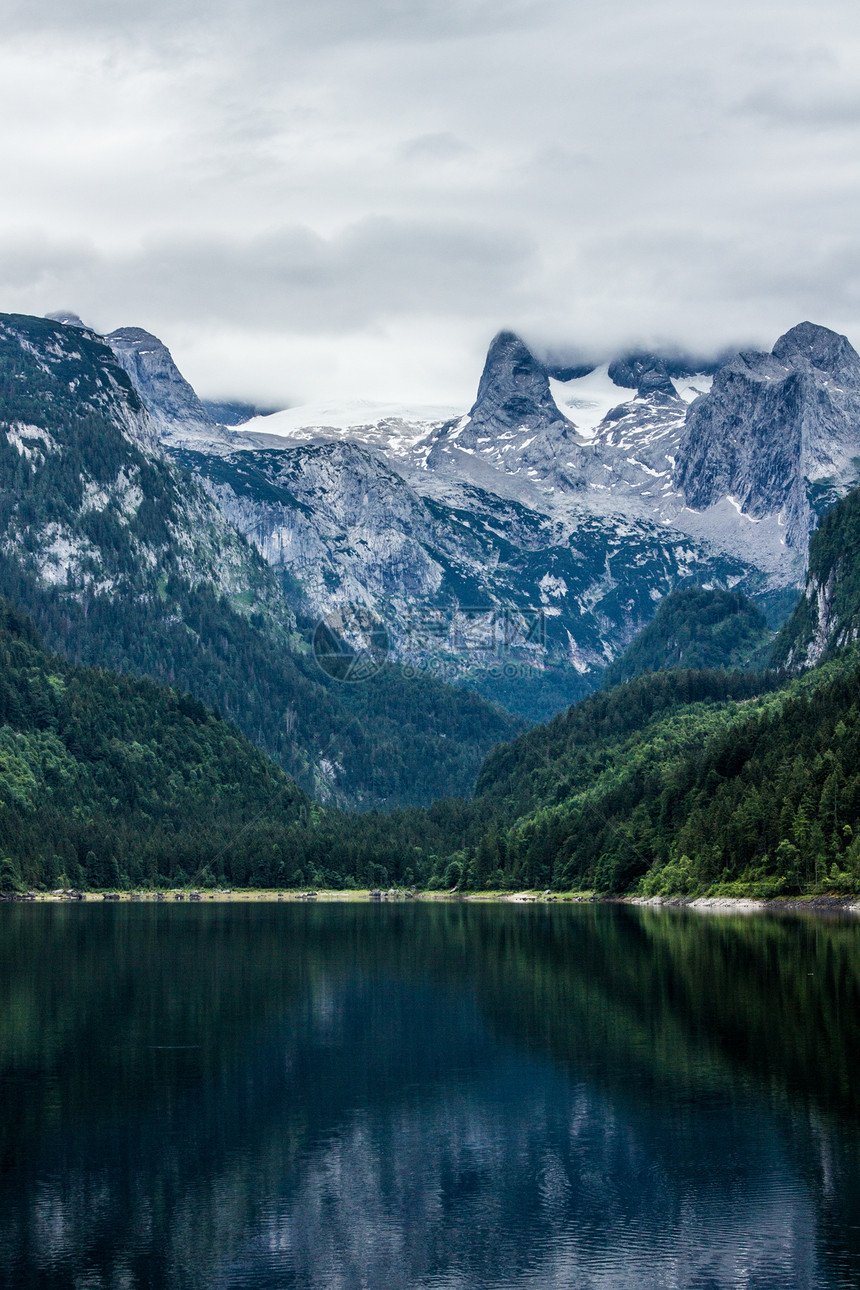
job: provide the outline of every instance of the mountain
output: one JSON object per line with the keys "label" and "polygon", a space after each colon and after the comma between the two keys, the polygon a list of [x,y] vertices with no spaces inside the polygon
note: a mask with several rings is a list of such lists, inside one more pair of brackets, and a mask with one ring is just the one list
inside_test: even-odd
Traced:
{"label": "mountain", "polygon": [[603,673],[603,686],[608,687],[628,681],[641,674],[677,667],[692,669],[736,668],[763,661],[772,638],[765,619],[758,607],[740,593],[696,588],[682,588],[669,594],[660,604],[653,620]]}
{"label": "mountain", "polygon": [[139,327],[123,327],[108,334],[105,339],[119,363],[126,372],[157,427],[161,440],[184,441],[188,436],[220,439],[217,424],[192,387],[181,374],[168,349],[157,337]]}
{"label": "mountain", "polygon": [[677,391],[671,378],[669,366],[664,358],[644,352],[635,352],[612,361],[607,368],[607,375],[617,386],[636,389],[637,396],[644,399],[651,395],[661,395],[669,399],[676,399]]}
{"label": "mountain", "polygon": [[805,321],[779,338],[771,353],[741,353],[717,372],[709,395],[690,406],[675,465],[674,480],[691,508],[703,511],[723,499],[731,499],[741,514],[756,522],[776,517],[785,531],[786,545],[803,548],[819,514],[856,481],[860,472],[860,357],[844,336]]}
{"label": "mountain", "polygon": [[145,681],[97,668],[76,667],[46,651],[31,622],[0,600],[0,825],[4,851],[0,863],[0,892],[71,885],[103,887],[212,881],[228,868],[232,881],[253,883],[262,863],[288,880],[311,819],[312,804],[291,779],[233,727],[192,698]]}
{"label": "mountain", "polygon": [[[639,352],[620,357],[566,381],[554,380],[532,355],[529,380],[520,383],[519,425],[490,435],[486,426],[500,399],[477,403],[481,430],[473,434],[469,418],[445,426],[435,435],[427,466],[447,474],[474,470],[466,458],[478,459],[542,493],[550,510],[565,505],[618,522],[652,522],[685,536],[705,552],[733,557],[763,577],[759,586],[748,580],[747,590],[779,600],[780,593],[802,584],[808,535],[817,515],[856,482],[859,435],[860,360],[845,337],[806,322],[780,337],[770,355],[745,353],[695,372],[682,361]],[[484,372],[482,387],[511,389],[511,341],[502,336],[489,350],[496,374]],[[546,385],[566,420],[562,427],[546,404]]]}
{"label": "mountain", "polygon": [[[176,573],[193,586],[204,586],[238,604],[254,601],[257,612],[290,631],[293,617],[273,591],[267,567],[227,523],[202,490],[186,481],[161,457],[158,429],[128,378],[101,339],[85,329],[18,315],[0,315],[0,405],[3,525],[0,552],[16,557],[46,585],[92,595],[116,591],[121,576],[154,588],[158,576]],[[160,599],[170,602],[163,588]]]}
{"label": "mountain", "polygon": [[485,445],[495,460],[504,459],[505,454],[515,451],[518,463],[530,464],[533,459],[544,461],[552,456],[576,453],[574,429],[553,399],[546,371],[519,337],[510,332],[500,332],[491,343],[479,384],[476,399],[467,417],[462,419],[447,436],[450,442],[457,442],[459,448],[475,451]]}
{"label": "mountain", "polygon": [[192,472],[226,515],[272,565],[293,608],[310,620],[323,620],[347,604],[361,607],[385,627],[394,657],[412,671],[437,674],[476,688],[532,720],[543,719],[591,689],[673,589],[688,586],[745,593],[778,625],[792,606],[805,575],[806,537],[815,512],[850,486],[856,427],[854,393],[859,360],[847,340],[826,329],[803,323],[778,340],[771,355],[737,355],[719,363],[635,350],[591,368],[544,362],[513,332],[501,332],[491,343],[473,406],[465,415],[445,417],[445,410],[322,406],[255,417],[235,429],[216,424],[156,337],[129,327],[108,336],[175,461]]}
{"label": "mountain", "polygon": [[[681,435],[687,403],[710,385],[710,375],[687,372],[682,361],[636,352],[594,370],[548,368],[512,333],[500,333],[490,347],[474,405],[466,416],[441,418],[443,409],[389,409],[367,406],[296,409],[252,420],[236,431],[180,420],[162,430],[164,444],[175,460],[194,473],[229,518],[279,572],[293,607],[308,618],[323,619],[345,603],[360,605],[384,622],[395,657],[411,669],[430,670],[473,687],[533,720],[547,717],[595,685],[603,669],[651,618],[657,603],[677,585],[739,588],[777,607],[793,585],[791,568],[748,560],[749,536],[735,532],[735,541],[699,540],[669,518],[685,508],[671,488],[671,449]],[[157,412],[165,407],[161,391],[129,364],[143,399]],[[570,378],[560,383],[549,370]]]}
{"label": "mountain", "polygon": [[685,580],[718,578],[740,581],[746,571],[738,561],[706,559],[681,538],[669,539],[653,525],[607,524],[586,515],[567,521],[478,485],[461,483],[454,489],[430,490],[421,475],[402,475],[377,452],[346,442],[326,442],[281,449],[246,449],[232,453],[173,450],[174,459],[193,472],[228,517],[283,576],[292,603],[300,614],[323,619],[345,603],[364,606],[385,623],[395,656],[411,668],[469,682],[528,717],[545,718],[587,691],[589,670],[606,662],[609,635],[616,646],[652,615],[654,600]]}
{"label": "mountain", "polygon": [[468,793],[485,752],[521,724],[473,694],[451,689],[432,677],[407,679],[397,667],[384,666],[364,685],[344,685],[321,669],[284,596],[282,581],[194,479],[164,456],[158,425],[105,341],[85,328],[17,315],[0,315],[0,592],[34,618],[48,645],[74,661],[150,677],[187,691],[230,718],[309,790],[343,804],[386,806],[405,801],[429,801],[443,792]]}
{"label": "mountain", "polygon": [[796,671],[833,657],[860,637],[860,489],[855,489],[837,503],[823,518],[810,540],[809,566],[804,594],[791,617],[782,628],[773,646],[772,665]]}

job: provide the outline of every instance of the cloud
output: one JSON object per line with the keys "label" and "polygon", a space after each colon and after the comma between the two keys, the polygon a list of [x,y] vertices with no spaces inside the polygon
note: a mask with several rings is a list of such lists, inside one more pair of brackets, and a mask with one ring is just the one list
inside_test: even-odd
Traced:
{"label": "cloud", "polygon": [[370,217],[327,239],[305,227],[292,227],[242,242],[227,237],[153,239],[131,253],[104,254],[85,244],[20,240],[0,250],[0,289],[11,296],[31,297],[41,305],[58,296],[76,300],[89,316],[184,318],[191,313],[203,324],[231,324],[255,330],[273,326],[283,331],[337,333],[366,329],[410,313],[445,316],[473,312],[476,299],[483,309],[505,312],[519,303],[532,251],[526,241],[455,221],[439,222]]}
{"label": "cloud", "polygon": [[61,0],[42,0],[35,6],[28,0],[10,0],[3,11],[6,33],[68,33],[76,39],[108,38],[114,46],[133,46],[164,50],[182,44],[190,33],[208,32],[218,41],[228,37],[237,51],[267,49],[282,60],[290,52],[289,44],[334,46],[357,41],[394,42],[470,36],[483,37],[494,31],[514,29],[530,21],[541,21],[541,0],[361,0],[297,0],[287,6],[279,0],[246,0],[240,7],[231,0],[210,0],[203,10],[197,0],[76,0],[72,5]]}
{"label": "cloud", "polygon": [[398,153],[400,158],[407,161],[421,163],[447,162],[473,156],[474,150],[450,133],[425,134],[399,145]]}
{"label": "cloud", "polygon": [[800,125],[817,130],[835,127],[857,128],[860,123],[860,93],[846,88],[835,93],[826,91],[798,93],[796,88],[789,89],[782,86],[773,86],[749,95],[738,107],[740,113],[759,117],[775,125],[790,128]]}
{"label": "cloud", "polygon": [[202,9],[197,0],[43,0],[37,5],[9,2],[0,59],[0,164],[5,181],[0,220],[0,307],[33,311],[72,307],[105,327],[136,322],[158,331],[211,387],[224,369],[247,364],[246,394],[269,397],[292,365],[310,398],[357,381],[361,395],[385,397],[410,378],[441,400],[466,398],[470,365],[499,326],[514,326],[549,346],[591,351],[656,338],[698,349],[772,338],[805,315],[860,335],[860,280],[854,250],[860,189],[857,78],[860,14],[849,0],[822,0],[818,7],[773,0],[647,0],[572,0],[344,0],[213,0]]}

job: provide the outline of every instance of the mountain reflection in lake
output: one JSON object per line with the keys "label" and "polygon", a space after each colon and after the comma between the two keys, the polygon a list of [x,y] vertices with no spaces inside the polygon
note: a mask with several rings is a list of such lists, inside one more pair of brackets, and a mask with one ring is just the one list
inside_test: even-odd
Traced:
{"label": "mountain reflection in lake", "polygon": [[594,906],[201,904],[0,907],[0,1285],[11,1287],[299,1287],[315,1290],[454,1288],[846,1287],[860,1285],[860,1220],[858,1174],[860,924],[760,917],[708,920],[677,912]]}

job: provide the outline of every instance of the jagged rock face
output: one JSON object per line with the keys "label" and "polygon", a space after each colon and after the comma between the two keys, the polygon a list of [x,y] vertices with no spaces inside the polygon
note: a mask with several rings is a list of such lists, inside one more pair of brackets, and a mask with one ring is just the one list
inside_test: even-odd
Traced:
{"label": "jagged rock face", "polygon": [[[431,481],[417,473],[406,481],[378,454],[345,442],[219,454],[179,451],[176,459],[197,474],[224,512],[274,566],[288,575],[288,587],[300,612],[322,617],[348,602],[369,607],[386,622],[396,657],[418,666],[444,664],[446,676],[459,676],[517,661],[566,669],[573,680],[601,668],[650,617],[655,603],[681,581],[738,582],[747,572],[739,562],[711,557],[679,533],[667,534],[653,523],[606,521],[579,511],[562,521],[473,485],[447,486],[432,496],[418,489]],[[519,633],[537,614],[545,619],[539,633],[508,659],[496,654],[501,617]],[[468,641],[461,634],[463,614],[469,618]]]}
{"label": "jagged rock face", "polygon": [[19,555],[42,583],[78,598],[94,595],[157,596],[159,581],[174,573],[195,586],[206,585],[240,604],[252,593],[289,627],[291,619],[286,607],[272,605],[276,590],[257,558],[201,489],[164,460],[156,427],[127,375],[101,337],[76,325],[17,315],[0,315],[0,367],[10,378],[0,412],[0,500],[6,513],[0,550]]}
{"label": "jagged rock face", "polygon": [[510,332],[501,332],[493,340],[488,351],[475,402],[469,414],[472,426],[477,431],[524,426],[533,429],[543,429],[565,421],[552,397],[546,372],[519,337]]}
{"label": "jagged rock face", "polygon": [[[654,605],[675,586],[690,581],[760,590],[762,577],[743,560],[692,538],[678,526],[667,527],[664,512],[668,488],[676,512],[684,505],[671,488],[671,455],[683,428],[686,404],[677,394],[662,360],[638,354],[622,376],[639,383],[620,388],[604,373],[604,398],[629,400],[607,415],[588,442],[556,405],[545,369],[518,338],[504,333],[492,345],[471,416],[427,428],[426,438],[389,434],[380,422],[372,452],[360,444],[373,439],[373,427],[355,425],[354,438],[323,442],[320,427],[308,425],[308,442],[298,447],[259,434],[259,421],[248,436],[236,435],[231,452],[218,445],[170,446],[174,457],[197,475],[228,517],[284,577],[293,605],[305,615],[322,617],[348,602],[369,607],[385,621],[397,656],[408,663],[427,663],[434,651],[444,657],[448,675],[460,675],[495,660],[458,647],[450,626],[461,609],[485,606],[488,614],[538,610],[546,619],[544,663],[566,669],[575,678],[595,675],[652,616]],[[430,646],[421,639],[422,615],[435,626]]]}
{"label": "jagged rock face", "polygon": [[488,351],[475,402],[469,414],[469,421],[461,435],[461,440],[470,444],[488,436],[495,441],[502,432],[524,429],[532,431],[569,430],[570,426],[553,399],[545,369],[518,336],[510,332],[501,332],[493,340]]}
{"label": "jagged rock face", "polygon": [[[554,377],[550,389],[554,399],[564,410],[564,425],[555,422],[540,430],[524,427],[474,434],[469,417],[434,430],[411,453],[427,474],[454,487],[463,479],[551,513],[569,514],[572,507],[624,532],[632,523],[664,527],[668,546],[685,539],[695,545],[699,558],[737,562],[746,576],[757,569],[774,588],[795,585],[802,579],[805,548],[789,552],[776,516],[756,526],[725,499],[705,512],[692,511],[673,482],[673,464],[678,458],[688,404],[709,390],[712,378],[706,361],[694,372],[688,358],[664,359],[641,353],[581,374],[577,372],[563,383]],[[755,576],[743,588],[753,595],[763,591]]]}
{"label": "jagged rock face", "polygon": [[141,328],[127,327],[115,330],[105,338],[155,420],[165,428],[175,428],[177,424],[199,426],[212,429],[215,423],[192,387],[180,373],[167,347],[156,337]]}
{"label": "jagged rock face", "polygon": [[519,337],[510,332],[500,332],[489,347],[475,402],[467,417],[446,426],[439,437],[440,447],[456,443],[456,449],[480,453],[507,469],[511,462],[544,473],[564,461],[568,470],[576,470],[579,459],[579,447],[574,427],[561,411],[552,394],[546,369]]}
{"label": "jagged rock face", "polygon": [[194,471],[231,522],[252,541],[271,566],[289,574],[298,609],[311,616],[323,617],[346,603],[364,605],[378,611],[395,602],[401,612],[411,603],[426,603],[440,587],[443,571],[428,549],[432,544],[433,519],[425,502],[379,457],[354,444],[329,443],[281,450],[268,449],[215,456],[195,451],[176,452],[177,461]]}
{"label": "jagged rock face", "polygon": [[773,355],[781,361],[796,365],[804,363],[839,382],[856,385],[860,379],[860,358],[846,337],[824,327],[804,321],[791,329],[776,341],[772,350]]}
{"label": "jagged rock face", "polygon": [[692,403],[678,448],[674,479],[689,506],[701,511],[728,497],[752,520],[778,513],[788,545],[804,548],[821,506],[833,501],[857,476],[856,458],[860,452],[860,358],[844,336],[806,322],[780,337],[771,354],[741,353],[717,372],[709,395]]}
{"label": "jagged rock face", "polygon": [[644,398],[650,395],[662,395],[668,398],[677,399],[678,395],[672,382],[665,360],[652,354],[644,353],[634,353],[613,361],[608,368],[608,376],[620,387],[636,388],[639,396]]}

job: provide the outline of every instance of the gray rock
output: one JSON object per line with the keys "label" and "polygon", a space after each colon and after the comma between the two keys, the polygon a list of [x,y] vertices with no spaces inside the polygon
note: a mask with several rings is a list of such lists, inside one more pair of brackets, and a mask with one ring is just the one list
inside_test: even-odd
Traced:
{"label": "gray rock", "polygon": [[534,471],[537,476],[552,475],[561,464],[571,480],[575,476],[581,461],[581,445],[574,426],[562,412],[552,395],[547,370],[517,335],[504,330],[496,336],[489,347],[475,402],[466,418],[448,423],[437,435],[427,464],[432,468],[444,467],[444,451],[453,446],[460,452],[478,453],[497,468]]}
{"label": "gray rock", "polygon": [[476,436],[486,433],[494,435],[500,430],[524,427],[531,430],[566,429],[570,425],[561,413],[552,396],[546,371],[520,338],[511,332],[503,331],[496,336],[489,347],[475,402],[470,412],[470,432]]}
{"label": "gray rock", "polygon": [[162,428],[189,425],[213,430],[216,425],[192,387],[179,371],[167,347],[154,335],[138,327],[124,327],[114,331],[105,338],[122,366],[128,374],[149,412]]}
{"label": "gray rock", "polygon": [[640,397],[651,395],[662,395],[668,398],[677,399],[677,394],[669,374],[665,360],[653,354],[642,352],[634,352],[613,361],[608,367],[608,375],[619,387],[636,388]]}
{"label": "gray rock", "polygon": [[66,325],[76,327],[80,329],[89,330],[86,325],[76,313],[69,311],[58,311],[44,315],[48,319]]}
{"label": "gray rock", "polygon": [[679,446],[673,479],[689,506],[700,511],[728,498],[753,521],[778,515],[788,546],[804,547],[820,510],[857,480],[856,458],[860,452],[860,358],[844,336],[807,322],[795,327],[778,340],[771,353],[740,353],[716,374],[711,392],[691,404]]}

